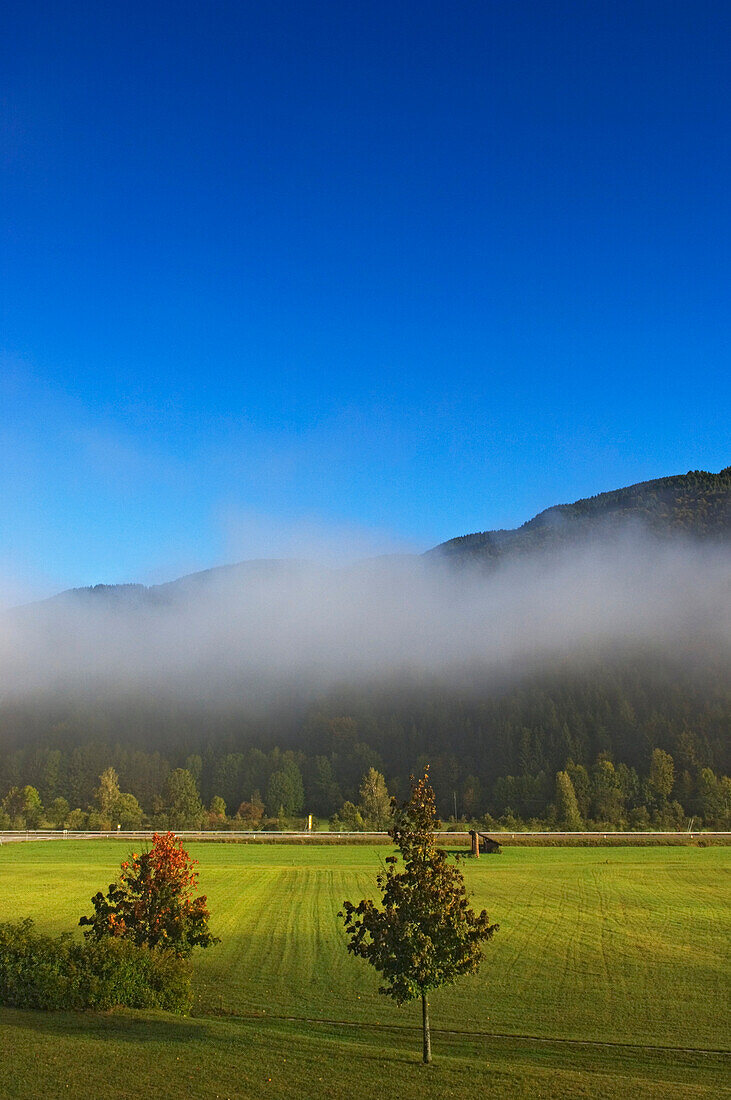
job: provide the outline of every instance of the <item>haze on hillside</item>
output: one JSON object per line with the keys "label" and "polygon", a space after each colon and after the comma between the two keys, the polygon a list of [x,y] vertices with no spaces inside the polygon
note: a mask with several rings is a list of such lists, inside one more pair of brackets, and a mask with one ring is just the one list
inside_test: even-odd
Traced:
{"label": "haze on hillside", "polygon": [[4,616],[1,630],[2,696],[6,702],[57,693],[172,695],[182,701],[257,709],[275,702],[282,692],[311,694],[338,685],[423,675],[457,685],[467,672],[495,684],[515,680],[523,670],[580,664],[589,655],[661,650],[684,660],[727,659],[731,652],[729,604],[731,554],[720,544],[681,540],[661,541],[633,525],[609,532],[596,529],[590,541],[543,554],[518,557],[489,570],[475,563],[458,566],[437,556],[374,559],[337,569],[313,562],[283,561],[251,562],[194,576],[169,585],[76,591]]}

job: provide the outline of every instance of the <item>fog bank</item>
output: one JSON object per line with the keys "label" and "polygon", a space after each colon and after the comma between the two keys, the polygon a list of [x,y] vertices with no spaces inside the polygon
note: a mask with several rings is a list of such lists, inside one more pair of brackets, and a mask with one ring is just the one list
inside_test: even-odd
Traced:
{"label": "fog bank", "polygon": [[320,691],[338,684],[415,674],[456,681],[469,666],[499,679],[555,661],[580,663],[588,653],[653,649],[700,661],[705,651],[724,658],[731,654],[731,553],[718,546],[658,541],[633,530],[558,552],[516,559],[489,570],[475,565],[456,567],[437,558],[404,557],[373,559],[340,569],[302,561],[249,562],[159,586],[77,591],[3,615],[0,627],[0,701],[11,701],[51,692],[156,693],[213,704],[259,705],[282,691]]}

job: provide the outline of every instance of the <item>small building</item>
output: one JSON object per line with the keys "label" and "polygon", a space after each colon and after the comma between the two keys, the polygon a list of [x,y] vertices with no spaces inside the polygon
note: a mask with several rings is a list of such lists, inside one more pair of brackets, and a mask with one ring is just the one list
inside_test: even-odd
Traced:
{"label": "small building", "polygon": [[479,857],[481,853],[488,854],[501,854],[501,846],[497,841],[486,834],[478,832],[474,830],[470,830],[471,844],[471,852],[473,856]]}

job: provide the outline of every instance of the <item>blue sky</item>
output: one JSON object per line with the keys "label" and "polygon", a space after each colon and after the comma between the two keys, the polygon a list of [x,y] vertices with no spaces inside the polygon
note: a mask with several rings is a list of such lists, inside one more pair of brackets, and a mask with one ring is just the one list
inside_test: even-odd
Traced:
{"label": "blue sky", "polygon": [[22,3],[6,0],[0,18],[2,153],[0,221],[0,600],[88,583],[159,579],[239,558],[348,548],[353,552],[425,548],[462,532],[519,524],[543,507],[667,473],[728,465],[731,195],[731,9],[724,3],[687,2],[333,3]]}

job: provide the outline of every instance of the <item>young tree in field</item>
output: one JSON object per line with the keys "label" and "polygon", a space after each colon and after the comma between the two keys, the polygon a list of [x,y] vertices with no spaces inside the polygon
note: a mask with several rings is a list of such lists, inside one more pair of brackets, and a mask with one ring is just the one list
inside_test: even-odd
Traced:
{"label": "young tree in field", "polygon": [[179,840],[171,832],[164,835],[154,835],[152,848],[122,863],[119,879],[110,885],[106,897],[101,891],[92,898],[94,915],[81,917],[79,924],[88,928],[84,935],[98,940],[111,936],[130,939],[136,944],[171,951],[179,957],[188,957],[195,947],[207,947],[217,942],[208,929],[209,914],[205,896],[195,896],[198,874],[192,869],[197,861],[191,859]]}
{"label": "young tree in field", "polygon": [[402,866],[394,855],[386,859],[386,869],[376,880],[382,892],[382,908],[368,898],[356,904],[346,901],[342,913],[348,938],[348,951],[370,963],[384,977],[379,992],[392,997],[399,1005],[421,997],[423,1033],[423,1062],[431,1062],[428,994],[433,990],[477,970],[483,956],[483,945],[499,928],[490,924],[485,909],[477,915],[468,905],[463,877],[458,867],[448,862],[446,853],[436,846],[435,831],[440,825],[436,815],[434,792],[429,782],[427,770],[423,778],[411,781],[411,797],[401,805],[393,801],[394,817],[390,833],[401,854]]}

